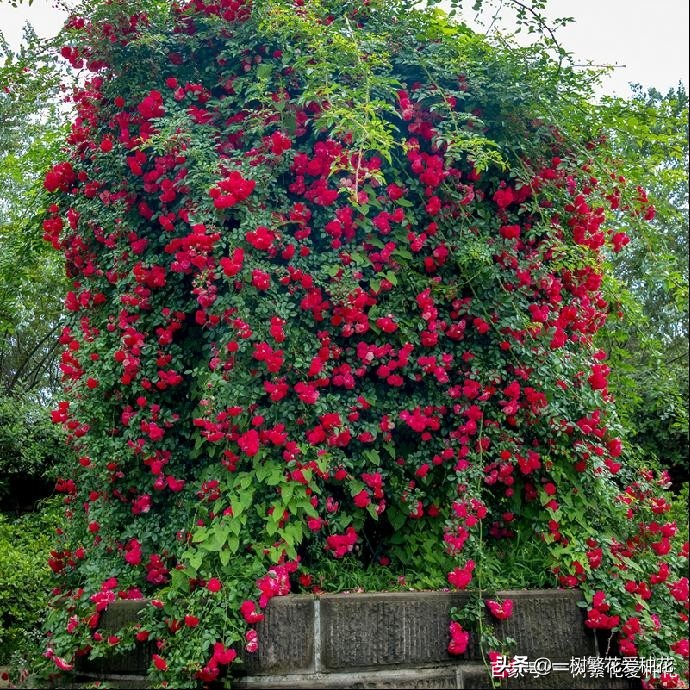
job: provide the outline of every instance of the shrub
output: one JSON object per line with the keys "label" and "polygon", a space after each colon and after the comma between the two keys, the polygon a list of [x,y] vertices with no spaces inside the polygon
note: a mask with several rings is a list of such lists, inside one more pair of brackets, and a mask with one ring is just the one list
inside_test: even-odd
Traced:
{"label": "shrub", "polygon": [[51,572],[47,564],[54,538],[54,532],[61,522],[60,503],[53,499],[44,503],[40,512],[28,513],[18,518],[0,514],[0,665],[5,665],[13,661],[21,661],[39,654],[41,647],[41,624],[44,619],[49,600],[50,576]]}
{"label": "shrub", "polygon": [[[583,97],[577,78],[542,52],[500,50],[438,13],[405,2],[335,3],[225,0],[192,2],[150,5],[149,13],[110,3],[70,20],[66,59],[95,73],[74,92],[77,114],[68,142],[70,155],[47,172],[45,187],[55,195],[44,224],[46,236],[65,256],[73,285],[65,301],[70,320],[61,337],[67,398],[52,414],[68,431],[79,461],[61,483],[71,524],[50,565],[61,578],[46,656],[59,670],[70,670],[77,655],[98,656],[149,638],[159,645],[150,667],[154,678],[180,686],[215,680],[241,647],[257,649],[255,625],[271,597],[313,585],[325,559],[355,558],[363,566],[384,562],[417,571],[432,581],[442,572],[452,587],[491,589],[491,559],[509,559],[513,543],[528,543],[541,560],[536,576],[588,591],[588,626],[623,633],[624,651],[682,656],[687,584],[680,575],[688,554],[665,515],[664,479],[628,463],[607,382],[606,354],[591,344],[609,309],[602,290],[602,255],[627,243],[609,222],[622,210],[641,222],[655,212],[640,190],[629,188],[606,166],[606,147],[571,115]],[[115,598],[153,598],[139,626],[106,638],[96,629],[100,615]],[[449,651],[462,654],[468,634],[453,620]]]}
{"label": "shrub", "polygon": [[33,401],[12,396],[0,397],[0,507],[7,511],[33,510],[35,502],[52,494],[57,477],[65,470],[68,463],[64,435],[60,429],[51,424],[47,407]]}

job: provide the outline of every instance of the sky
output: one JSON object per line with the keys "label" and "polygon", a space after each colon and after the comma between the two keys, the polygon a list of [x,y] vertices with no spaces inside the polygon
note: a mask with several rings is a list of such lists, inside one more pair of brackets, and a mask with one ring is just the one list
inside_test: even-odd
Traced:
{"label": "sky", "polygon": [[[603,83],[601,92],[613,95],[626,96],[630,93],[627,83],[632,82],[664,92],[681,82],[688,88],[689,44],[689,9],[687,0],[548,0],[547,14],[552,17],[572,16],[576,21],[557,32],[564,47],[575,55],[578,62],[612,65],[617,65]],[[52,0],[35,0],[30,7],[25,3],[18,8],[12,8],[6,0],[0,0],[0,27],[12,47],[16,48],[20,43],[22,25],[28,19],[40,35],[47,37],[56,34],[66,15],[52,7]],[[473,0],[464,0],[464,19],[474,28]]]}
{"label": "sky", "polygon": [[[630,93],[628,83],[639,83],[646,87],[654,87],[663,92],[681,82],[688,88],[689,56],[689,8],[687,0],[548,0],[546,14],[550,17],[573,17],[575,21],[557,30],[557,36],[564,47],[575,55],[578,63],[591,63],[605,65],[616,65],[603,84],[603,91],[608,94],[626,96]],[[474,14],[470,9],[471,2],[466,0],[467,16],[471,25]]]}

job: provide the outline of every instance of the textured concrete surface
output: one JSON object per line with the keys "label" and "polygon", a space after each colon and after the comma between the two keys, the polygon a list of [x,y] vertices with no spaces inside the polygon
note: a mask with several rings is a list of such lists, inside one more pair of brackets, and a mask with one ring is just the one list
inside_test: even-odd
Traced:
{"label": "textured concrete surface", "polygon": [[[257,626],[260,645],[257,654],[242,653],[243,665],[234,669],[233,687],[251,689],[320,688],[326,690],[350,688],[379,688],[424,689],[469,688],[480,690],[492,688],[489,671],[483,667],[475,633],[468,651],[460,658],[447,653],[450,607],[461,607],[468,599],[468,594],[449,592],[398,592],[311,596],[293,596],[274,598],[266,610],[266,619]],[[512,638],[517,642],[512,652],[532,660],[545,656],[553,662],[569,662],[571,658],[597,656],[594,636],[583,626],[583,614],[577,603],[581,598],[580,592],[555,590],[533,591],[502,591],[496,598],[514,600],[513,616],[504,622],[488,618],[499,638]],[[109,659],[80,663],[78,680],[88,683],[100,679],[118,688],[145,687],[145,675],[153,649],[150,645],[141,645],[134,652]],[[619,690],[638,687],[640,682],[607,678],[574,678],[567,672],[553,672],[541,677],[529,675],[504,680],[501,687],[518,690],[558,690],[562,688]],[[102,629],[109,632],[135,619],[145,602],[124,602],[113,604],[102,618]]]}
{"label": "textured concrete surface", "polygon": [[[154,651],[153,644],[137,644],[133,650],[120,654],[114,654],[108,657],[91,660],[83,658],[77,660],[77,668],[80,672],[91,674],[96,677],[108,675],[138,675],[145,676],[151,662],[151,657]],[[124,626],[136,622],[138,614],[149,602],[145,600],[122,600],[114,603],[100,616],[99,629],[105,634],[114,633]]]}
{"label": "textured concrete surface", "polygon": [[306,673],[314,671],[314,598],[310,596],[292,596],[273,598],[265,613],[265,619],[257,625],[259,648],[257,652],[252,654],[243,653],[244,667],[248,674],[260,673],[265,674]]}
{"label": "textured concrete surface", "polygon": [[380,672],[320,673],[308,675],[254,676],[236,680],[233,684],[234,687],[249,690],[260,688],[280,690],[291,688],[317,688],[325,690],[358,689],[362,688],[383,689],[437,689],[441,690],[457,688],[457,674],[454,668],[442,667],[415,670],[407,669]]}
{"label": "textured concrete surface", "polygon": [[[462,606],[467,600],[467,595],[438,592],[411,592],[345,595],[326,595],[321,597],[321,652],[323,669],[336,670],[380,667],[392,665],[415,665],[435,663],[452,659],[447,653],[449,614],[451,606]],[[475,656],[478,650],[470,649],[467,656]]]}
{"label": "textured concrete surface", "polygon": [[113,632],[130,623],[136,622],[138,613],[148,605],[148,600],[120,600],[110,605],[102,614],[99,623],[99,629],[105,632]]}
{"label": "textured concrete surface", "polygon": [[505,621],[497,621],[488,614],[487,619],[492,624],[499,639],[512,638],[516,640],[515,653],[534,659],[540,657],[546,657],[552,660],[568,659],[572,656],[593,656],[596,651],[594,634],[584,627],[582,610],[576,606],[582,598],[581,592],[574,590],[542,590],[537,593],[525,590],[500,592],[500,600],[510,599],[514,602],[513,615]]}

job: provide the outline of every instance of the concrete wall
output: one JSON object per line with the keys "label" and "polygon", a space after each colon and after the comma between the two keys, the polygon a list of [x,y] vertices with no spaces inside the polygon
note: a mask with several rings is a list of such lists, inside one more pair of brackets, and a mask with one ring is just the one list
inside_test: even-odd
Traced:
{"label": "concrete wall", "polygon": [[[467,600],[467,594],[445,592],[401,592],[279,597],[271,601],[264,621],[258,625],[260,648],[256,654],[244,654],[245,664],[236,670],[233,687],[249,689],[316,688],[491,688],[491,679],[483,663],[475,634],[466,653],[460,658],[447,654],[449,615],[451,606],[461,607]],[[570,663],[571,657],[586,658],[600,656],[595,636],[584,627],[582,610],[576,606],[581,596],[576,590],[502,591],[498,597],[514,600],[514,614],[507,622],[492,621],[498,638],[513,638],[516,642],[513,652],[533,660],[544,656],[553,662]],[[144,684],[150,651],[143,648],[133,655],[81,665],[82,680],[107,677],[118,685],[140,687]],[[502,688],[627,688],[640,686],[626,679],[574,677],[568,670],[537,677],[526,673],[523,677],[504,680]],[[119,602],[111,606],[103,620],[104,629],[114,629],[134,618],[142,602]]]}

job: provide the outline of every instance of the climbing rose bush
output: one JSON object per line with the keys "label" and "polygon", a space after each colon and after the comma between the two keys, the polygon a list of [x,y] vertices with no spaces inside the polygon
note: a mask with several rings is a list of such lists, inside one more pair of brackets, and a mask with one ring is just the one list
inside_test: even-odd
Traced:
{"label": "climbing rose bush", "polygon": [[[608,169],[606,142],[569,125],[556,65],[537,49],[527,58],[496,47],[432,10],[415,10],[405,2],[320,3],[303,0],[192,0],[168,3],[107,3],[79,11],[66,24],[63,57],[86,75],[74,90],[75,115],[64,156],[44,178],[54,200],[44,220],[45,238],[63,255],[73,287],[66,296],[61,367],[66,391],[52,418],[67,429],[78,458],[71,475],[59,481],[70,523],[49,562],[57,577],[55,605],[48,619],[47,669],[69,671],[80,658],[151,644],[151,678],[180,687],[215,681],[239,658],[261,646],[255,627],[272,597],[329,587],[317,575],[328,559],[444,573],[451,588],[492,590],[486,563],[525,541],[540,545],[544,570],[558,586],[583,588],[588,603],[585,625],[615,634],[621,654],[687,659],[687,543],[680,545],[663,476],[632,466],[608,389],[606,354],[592,343],[608,316],[604,257],[628,243],[614,222],[621,213],[641,222],[655,213],[644,194]],[[107,637],[98,629],[102,614],[118,599],[149,600],[139,623]],[[454,620],[449,631],[449,653],[463,654],[473,633]],[[488,607],[497,620],[511,616],[513,602],[490,600]]]}

